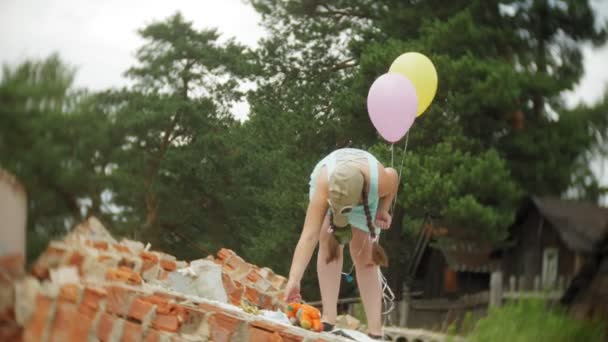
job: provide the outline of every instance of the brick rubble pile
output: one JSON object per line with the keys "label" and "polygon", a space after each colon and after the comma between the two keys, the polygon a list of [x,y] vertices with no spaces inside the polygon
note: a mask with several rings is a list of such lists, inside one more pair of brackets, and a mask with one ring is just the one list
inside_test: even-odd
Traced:
{"label": "brick rubble pile", "polygon": [[164,253],[150,250],[142,243],[125,239],[117,242],[96,219],[92,218],[78,226],[61,241],[53,241],[31,268],[31,274],[26,275],[17,265],[22,265],[23,261],[4,257],[0,263],[0,340],[49,341],[273,341],[346,341],[340,337],[326,333],[318,334],[265,318],[260,314],[245,312],[243,305],[270,312],[283,309],[284,304],[282,291],[286,282],[285,277],[275,274],[270,268],[261,268],[246,262],[231,250],[221,249],[216,256],[207,256],[207,260],[221,266],[221,280],[228,303],[178,292],[170,286],[170,280],[177,272],[188,268],[191,264]]}

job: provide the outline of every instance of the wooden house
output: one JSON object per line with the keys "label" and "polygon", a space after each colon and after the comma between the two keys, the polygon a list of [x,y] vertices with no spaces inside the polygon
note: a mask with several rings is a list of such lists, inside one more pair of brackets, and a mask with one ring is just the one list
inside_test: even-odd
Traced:
{"label": "wooden house", "polygon": [[[596,258],[598,245],[608,231],[608,209],[586,202],[549,198],[529,197],[524,199],[509,230],[508,239],[498,248],[453,228],[425,227],[419,237],[414,253],[414,259],[408,271],[409,311],[407,318],[407,327],[437,328],[434,322],[443,321],[449,324],[460,321],[467,312],[478,318],[485,314],[489,301],[490,279],[493,272],[501,271],[503,287],[506,291],[504,298],[515,298],[522,292],[547,289],[557,293],[558,298],[584,264]],[[438,235],[451,238],[452,243],[439,245],[433,243]],[[608,261],[605,261],[606,277],[595,282],[608,281]],[[583,292],[579,292],[577,298],[581,298]],[[595,289],[603,287],[595,284]]]}
{"label": "wooden house", "polygon": [[606,233],[608,226],[608,208],[603,208],[588,202],[550,198],[530,197],[523,202],[517,214],[516,219],[509,231],[509,239],[510,247],[500,250],[501,267],[505,279],[517,277],[519,282],[527,287],[538,286],[545,288],[554,288],[559,283],[568,284],[584,263],[592,256],[597,245]]}

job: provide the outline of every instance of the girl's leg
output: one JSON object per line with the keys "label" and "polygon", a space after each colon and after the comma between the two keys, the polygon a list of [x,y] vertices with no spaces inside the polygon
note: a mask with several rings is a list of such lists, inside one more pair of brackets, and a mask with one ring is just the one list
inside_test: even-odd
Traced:
{"label": "girl's leg", "polygon": [[350,251],[356,270],[356,278],[361,298],[365,311],[368,324],[368,333],[375,335],[382,335],[381,311],[382,309],[382,292],[381,283],[378,266],[373,264],[372,259],[372,244],[369,238],[369,234],[353,227],[353,237],[350,243]]}
{"label": "girl's leg", "polygon": [[337,313],[337,302],[339,294],[341,276],[343,261],[343,247],[341,246],[338,255],[338,259],[326,264],[327,252],[327,245],[328,239],[333,237],[327,231],[329,224],[329,217],[326,217],[321,228],[319,245],[319,249],[317,261],[317,272],[321,295],[323,310],[323,321],[335,325]]}

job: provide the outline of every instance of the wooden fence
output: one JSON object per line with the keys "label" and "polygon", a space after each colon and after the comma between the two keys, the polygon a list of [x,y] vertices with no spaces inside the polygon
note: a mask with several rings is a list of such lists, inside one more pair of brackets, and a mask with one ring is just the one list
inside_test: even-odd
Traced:
{"label": "wooden fence", "polygon": [[[405,287],[403,294],[403,301],[395,302],[393,311],[385,317],[385,325],[397,327],[410,327],[443,330],[456,321],[461,320],[468,312],[476,320],[486,315],[489,307],[500,306],[506,301],[531,298],[541,298],[550,301],[558,301],[570,280],[569,278],[559,277],[553,282],[543,284],[540,277],[511,276],[507,278],[503,276],[501,272],[493,272],[490,278],[489,290],[461,296],[457,298],[449,298],[423,299],[413,298],[412,293]],[[360,303],[360,297],[340,299],[338,302],[345,313],[355,316],[355,306]],[[320,308],[322,302],[308,303]]]}

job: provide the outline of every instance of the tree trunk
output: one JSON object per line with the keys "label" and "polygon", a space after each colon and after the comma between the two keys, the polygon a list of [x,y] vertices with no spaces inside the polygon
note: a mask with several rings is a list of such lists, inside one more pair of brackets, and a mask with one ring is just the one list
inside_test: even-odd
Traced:
{"label": "tree trunk", "polygon": [[159,152],[149,164],[147,175],[144,180],[144,201],[146,209],[146,219],[143,227],[143,231],[147,241],[151,243],[154,247],[159,248],[162,241],[162,229],[160,225],[157,221],[158,217],[158,212],[159,202],[157,197],[152,188],[153,185],[160,168],[161,163],[173,138],[173,133],[176,127],[177,121],[177,115],[175,115],[171,121],[171,125],[165,132],[159,148]]}
{"label": "tree trunk", "polygon": [[[546,0],[540,0],[538,11],[537,33],[537,45],[536,58],[537,74],[544,76],[547,72],[546,51],[546,42],[545,31],[546,19],[549,10],[548,5]],[[543,115],[545,102],[541,89],[536,89],[533,98],[533,111],[536,117],[539,118]]]}

